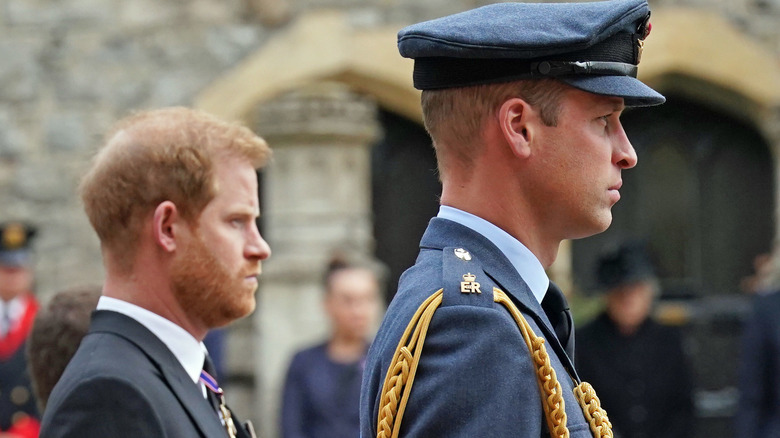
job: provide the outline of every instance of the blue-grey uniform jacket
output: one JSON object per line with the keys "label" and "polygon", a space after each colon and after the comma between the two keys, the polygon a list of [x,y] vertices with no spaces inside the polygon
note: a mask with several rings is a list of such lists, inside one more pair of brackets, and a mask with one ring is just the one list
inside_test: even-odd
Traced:
{"label": "blue-grey uniform jacket", "polygon": [[[401,437],[481,437],[539,437],[547,435],[542,403],[532,358],[516,322],[505,308],[493,301],[493,286],[510,296],[537,335],[543,337],[553,367],[562,386],[571,437],[591,437],[589,427],[573,394],[573,384],[568,372],[574,373],[572,362],[559,342],[546,315],[526,284],[509,261],[497,247],[479,233],[449,220],[434,217],[421,240],[421,251],[414,266],[401,276],[397,294],[390,305],[377,335],[368,353],[361,394],[361,438],[376,437],[378,408],[383,383],[398,342],[413,315],[423,301],[440,289],[444,290],[442,303],[432,318],[400,431]],[[468,273],[474,275],[482,293],[461,293],[461,284]],[[464,249],[470,257],[464,257]]]}

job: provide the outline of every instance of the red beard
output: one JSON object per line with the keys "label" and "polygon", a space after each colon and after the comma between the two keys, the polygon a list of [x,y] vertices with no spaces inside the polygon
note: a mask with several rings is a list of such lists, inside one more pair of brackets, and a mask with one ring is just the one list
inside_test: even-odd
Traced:
{"label": "red beard", "polygon": [[198,235],[193,243],[185,245],[172,264],[171,279],[173,292],[182,307],[190,317],[203,322],[209,329],[223,326],[252,312],[255,307],[255,297],[256,285],[248,286],[244,279],[257,271],[257,266],[247,266],[235,274],[231,274],[227,267],[219,261]]}

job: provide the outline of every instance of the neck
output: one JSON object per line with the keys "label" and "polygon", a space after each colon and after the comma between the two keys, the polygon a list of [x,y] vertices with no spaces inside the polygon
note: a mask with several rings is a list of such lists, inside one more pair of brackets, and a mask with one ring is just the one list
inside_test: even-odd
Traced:
{"label": "neck", "polygon": [[626,337],[630,337],[634,335],[637,331],[639,326],[637,325],[617,325],[618,332],[619,332],[621,336]]}
{"label": "neck", "polygon": [[362,358],[365,353],[366,347],[366,342],[363,338],[358,338],[336,334],[335,333],[328,343],[327,348],[328,355],[333,361],[344,363],[354,362]]}
{"label": "neck", "polygon": [[0,301],[4,302],[5,303],[9,303],[14,300],[21,297],[25,296],[27,294],[21,293],[23,294],[18,294],[7,297],[0,297]]}
{"label": "neck", "polygon": [[442,189],[441,204],[454,207],[478,216],[497,226],[519,241],[533,253],[546,269],[555,261],[562,237],[558,236],[549,222],[543,216],[545,205],[541,205],[532,179],[526,179],[529,172],[527,159],[518,158],[506,143],[497,125],[493,124],[486,127],[478,144],[473,146],[478,152],[466,163],[459,159],[442,171]]}
{"label": "neck", "polygon": [[505,194],[485,197],[485,193],[501,193],[507,189],[496,187],[485,187],[495,185],[491,182],[479,181],[472,179],[469,183],[451,184],[443,183],[441,203],[473,214],[497,226],[519,241],[532,252],[546,269],[553,263],[556,257],[561,240],[547,237],[542,233],[542,228],[537,225],[534,216],[524,209],[523,203],[512,202],[512,198]]}
{"label": "neck", "polygon": [[208,331],[208,327],[193,320],[181,306],[175,296],[167,276],[163,274],[164,263],[136,263],[131,272],[127,273],[112,269],[107,262],[107,273],[103,291],[104,296],[118,299],[138,306],[163,317],[184,329],[200,342],[204,339]]}

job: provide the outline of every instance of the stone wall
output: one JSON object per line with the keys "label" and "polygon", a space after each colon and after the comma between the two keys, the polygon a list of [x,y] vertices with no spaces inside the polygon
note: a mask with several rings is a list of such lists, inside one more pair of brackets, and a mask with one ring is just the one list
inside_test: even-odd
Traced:
{"label": "stone wall", "polygon": [[243,0],[184,0],[170,1],[136,0],[129,2],[113,0],[3,0],[0,6],[0,106],[0,220],[27,219],[38,225],[41,230],[37,242],[37,291],[44,299],[56,291],[69,286],[101,283],[102,275],[98,246],[75,194],[78,181],[94,149],[99,145],[104,131],[116,120],[132,110],[162,106],[190,104],[197,92],[260,44],[268,33],[253,21]]}

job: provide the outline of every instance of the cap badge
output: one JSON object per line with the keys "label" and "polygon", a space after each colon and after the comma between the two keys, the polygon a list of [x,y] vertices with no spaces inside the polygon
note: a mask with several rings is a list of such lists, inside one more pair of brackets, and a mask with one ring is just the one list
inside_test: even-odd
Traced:
{"label": "cap badge", "polygon": [[469,261],[473,258],[469,252],[462,248],[456,248],[454,251],[455,256],[464,261]]}
{"label": "cap badge", "polygon": [[16,249],[24,246],[26,239],[26,232],[24,228],[21,224],[10,224],[4,229],[2,237],[3,245],[9,249]]}
{"label": "cap badge", "polygon": [[637,29],[637,55],[636,64],[638,64],[641,60],[644,45],[644,41],[649,35],[651,31],[652,27],[650,20],[650,11],[642,22]]}
{"label": "cap badge", "polygon": [[480,285],[476,280],[476,276],[472,274],[468,273],[463,275],[463,280],[460,284],[461,293],[472,294],[481,294]]}

